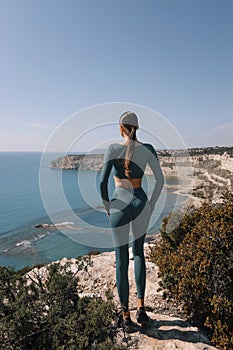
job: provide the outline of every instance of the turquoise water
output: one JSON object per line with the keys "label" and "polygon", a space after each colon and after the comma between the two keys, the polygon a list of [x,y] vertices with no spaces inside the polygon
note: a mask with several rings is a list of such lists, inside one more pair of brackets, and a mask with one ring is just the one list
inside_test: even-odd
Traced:
{"label": "turquoise water", "polygon": [[[0,266],[12,266],[17,269],[27,266],[31,266],[37,263],[54,261],[63,257],[75,257],[83,255],[96,248],[100,251],[112,250],[112,247],[101,245],[101,235],[108,238],[111,243],[111,238],[108,232],[108,221],[104,213],[96,210],[101,204],[99,193],[95,194],[96,203],[91,208],[86,202],[81,192],[92,192],[90,185],[93,181],[93,172],[96,188],[98,189],[99,172],[82,171],[82,191],[77,184],[77,171],[62,171],[62,183],[64,194],[68,204],[82,221],[79,221],[89,225],[88,231],[85,225],[79,227],[79,235],[81,244],[69,238],[61,230],[39,228],[35,225],[52,223],[45,209],[41,198],[39,182],[39,174],[41,153],[0,152],[0,194],[1,198],[0,205]],[[71,223],[69,213],[60,210],[62,206],[56,196],[56,189],[54,185],[61,174],[60,170],[49,168],[47,163],[43,170],[49,185],[50,194],[54,200],[54,209],[58,224]],[[157,232],[161,223],[162,218],[173,209],[175,201],[180,204],[184,198],[178,197],[172,191],[168,189],[165,206],[155,225],[150,230],[149,234]],[[167,179],[167,184],[174,185],[174,179]],[[113,190],[113,181],[110,179],[110,195]],[[51,154],[51,160],[57,157]]]}

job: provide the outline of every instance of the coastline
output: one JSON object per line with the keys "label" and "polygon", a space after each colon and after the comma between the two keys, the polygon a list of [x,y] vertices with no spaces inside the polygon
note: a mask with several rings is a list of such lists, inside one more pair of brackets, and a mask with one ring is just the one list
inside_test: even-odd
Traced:
{"label": "coastline", "polygon": [[[188,182],[186,177],[184,176],[182,179],[180,176],[180,182],[175,185],[166,185],[165,183],[165,187],[172,189],[173,194],[174,194],[185,197],[183,207],[191,206],[200,207],[204,200],[203,198],[198,197],[194,195],[193,190],[197,184],[197,179],[195,178],[191,178],[193,179],[188,178]],[[169,178],[169,176],[166,177]]]}
{"label": "coastline", "polygon": [[[233,187],[233,158],[232,156],[233,148],[212,148],[192,150],[190,156],[188,152],[174,151],[170,153],[158,152],[158,156],[163,173],[166,178],[176,178],[178,185],[174,192],[180,195],[185,195],[189,198],[188,205],[200,206],[204,199],[210,199],[214,202],[221,202],[221,192]],[[70,170],[90,170],[101,171],[104,154],[84,154],[82,155],[65,155],[51,161],[49,165],[51,169]],[[148,164],[145,170],[145,175],[153,175]]]}

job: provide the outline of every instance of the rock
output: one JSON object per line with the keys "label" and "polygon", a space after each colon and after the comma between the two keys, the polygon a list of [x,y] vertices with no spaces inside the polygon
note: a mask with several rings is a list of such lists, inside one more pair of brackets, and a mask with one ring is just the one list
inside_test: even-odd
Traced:
{"label": "rock", "polygon": [[[162,298],[161,292],[156,291],[159,286],[158,271],[158,267],[150,261],[146,261],[147,277],[146,294],[145,301],[151,321],[147,327],[143,327],[137,326],[135,333],[128,335],[121,330],[117,333],[119,342],[128,343],[128,349],[149,350],[213,350],[217,348],[212,346],[207,338],[195,327],[190,326],[184,318],[181,309],[179,305],[170,304]],[[91,295],[98,295],[105,298],[105,292],[109,289],[113,295],[114,302],[119,306],[115,277],[115,257],[114,252],[107,252],[97,255],[90,255],[93,265],[89,267],[87,271],[82,270],[77,272],[76,259],[70,259],[64,258],[58,262],[63,265],[69,262],[71,263],[70,270],[79,278],[78,291],[80,296]],[[134,280],[134,261],[130,259],[129,264],[130,306],[132,320],[136,322],[135,316],[136,312],[136,301],[137,297],[136,288]],[[43,276],[42,280],[46,281],[46,266],[40,268],[36,268],[28,273],[35,280],[37,275]],[[148,250],[151,243],[145,243],[145,253]],[[132,258],[132,251],[130,255]]]}
{"label": "rock", "polygon": [[[151,320],[150,324],[146,327],[139,327],[138,331],[126,337],[126,341],[133,343],[137,345],[136,349],[141,350],[154,350],[152,349],[161,350],[202,350],[206,349],[209,350],[213,350],[217,348],[211,346],[209,340],[201,334],[197,328],[189,326],[186,321],[179,318],[148,312],[149,317],[150,316]],[[132,320],[135,321],[135,315],[136,311],[132,311]]]}

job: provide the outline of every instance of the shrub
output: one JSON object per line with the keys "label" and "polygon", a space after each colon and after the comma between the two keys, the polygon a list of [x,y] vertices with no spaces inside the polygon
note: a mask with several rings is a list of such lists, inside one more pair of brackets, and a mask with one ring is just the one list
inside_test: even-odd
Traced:
{"label": "shrub", "polygon": [[164,295],[177,301],[183,304],[184,311],[201,327],[206,326],[211,332],[212,342],[222,349],[232,349],[233,339],[233,247],[233,194],[229,192],[224,194],[223,200],[221,204],[214,205],[209,202],[203,203],[200,208],[189,207],[185,213],[178,212],[172,213],[163,220],[161,231],[161,240],[151,251],[150,256],[151,260],[157,264],[159,268],[159,277],[161,277],[161,287],[164,291]]}
{"label": "shrub", "polygon": [[[41,274],[38,269],[35,278],[32,274],[30,278],[6,267],[0,267],[0,339],[1,349],[50,350],[89,350],[93,349],[103,350],[124,349],[124,347],[116,344],[114,323],[115,307],[110,298],[106,301],[99,297],[95,296],[80,297],[77,293],[77,279],[72,271],[70,263],[66,263],[63,267],[58,263],[54,263],[47,267],[47,274]],[[82,259],[76,260],[77,270],[87,269],[90,259]]]}

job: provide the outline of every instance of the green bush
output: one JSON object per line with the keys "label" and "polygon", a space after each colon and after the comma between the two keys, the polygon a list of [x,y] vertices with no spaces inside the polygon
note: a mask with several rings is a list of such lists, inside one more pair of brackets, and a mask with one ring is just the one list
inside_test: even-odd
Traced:
{"label": "green bush", "polygon": [[161,277],[161,287],[164,291],[165,296],[182,303],[184,310],[200,328],[206,326],[210,330],[212,341],[215,345],[222,349],[232,349],[233,339],[233,218],[233,194],[228,192],[224,194],[222,203],[213,205],[209,202],[203,203],[200,208],[189,207],[184,213],[180,212],[172,213],[163,220],[161,231],[161,239],[151,251],[150,256],[151,260],[157,264],[159,268],[159,277]]}
{"label": "green bush", "polygon": [[[116,344],[116,335],[114,323],[115,308],[110,296],[106,302],[102,298],[95,296],[80,297],[77,292],[77,286],[78,280],[72,271],[70,263],[69,262],[62,266],[58,263],[51,264],[46,275],[37,272],[36,276],[26,277],[29,276],[5,267],[0,267],[0,339],[1,349],[48,350],[89,350],[93,349],[103,350],[124,349],[124,347]],[[90,258],[84,258],[76,261],[77,266],[77,270],[87,269],[90,262]]]}

